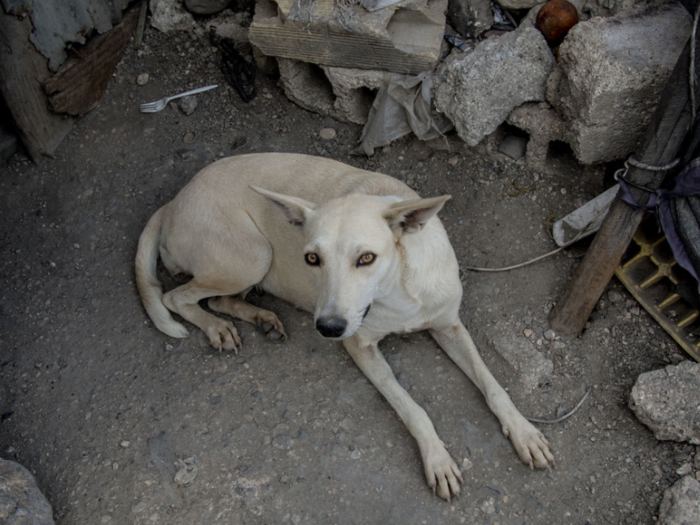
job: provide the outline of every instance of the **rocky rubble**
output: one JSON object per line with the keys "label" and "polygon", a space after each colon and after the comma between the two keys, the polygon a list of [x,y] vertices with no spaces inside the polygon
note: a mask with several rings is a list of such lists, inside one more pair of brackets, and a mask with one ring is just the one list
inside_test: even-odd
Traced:
{"label": "rocky rubble", "polygon": [[659,509],[659,518],[657,523],[660,525],[692,525],[700,523],[700,482],[694,479],[690,476],[684,476],[670,488],[665,491],[664,496]]}
{"label": "rocky rubble", "polygon": [[11,525],[53,525],[52,508],[37,486],[34,477],[26,468],[16,462],[0,459],[0,523]]}
{"label": "rocky rubble", "polygon": [[700,406],[697,395],[700,390],[700,364],[689,361],[684,361],[676,365],[642,374],[637,380],[630,397],[630,407],[641,421],[651,429],[658,440],[687,441],[696,445],[700,444]]}
{"label": "rocky rubble", "polygon": [[[494,21],[491,4],[482,0],[450,1],[447,20],[454,26],[445,31],[472,40],[465,52],[455,47],[434,72],[434,106],[452,122],[460,138],[471,147],[492,135],[505,121],[530,136],[525,161],[531,167],[542,167],[550,144],[555,141],[568,143],[578,160],[586,165],[622,159],[633,153],[636,142],[644,131],[690,32],[691,16],[679,2],[636,4],[619,2],[606,8],[575,0],[580,22],[574,26],[558,48],[550,48],[534,26],[536,16],[542,6],[533,0],[515,0],[500,4],[505,8],[517,10],[530,9],[513,32],[485,34]],[[287,96],[306,109],[344,122],[365,124],[372,101],[386,75],[382,70],[332,66],[279,57],[279,74]],[[152,25],[162,31],[193,31],[197,25],[192,14],[217,13],[225,3],[218,0],[189,0],[182,5],[174,0],[150,0]],[[235,42],[247,41],[246,31],[251,20],[239,19],[222,31],[220,22],[209,23],[221,37],[235,29]],[[271,72],[267,59],[258,51],[256,55],[259,67]],[[276,4],[264,3],[262,8],[273,13]]]}

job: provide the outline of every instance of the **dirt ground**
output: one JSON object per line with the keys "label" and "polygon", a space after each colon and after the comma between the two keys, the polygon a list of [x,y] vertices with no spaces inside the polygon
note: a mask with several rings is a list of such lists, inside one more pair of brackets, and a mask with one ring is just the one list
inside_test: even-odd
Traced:
{"label": "dirt ground", "polygon": [[[215,352],[196,329],[188,339],[174,340],[154,329],[134,289],[133,262],[138,236],[152,212],[173,197],[197,171],[219,157],[252,152],[284,151],[321,155],[398,177],[427,196],[453,194],[441,214],[461,265],[501,266],[528,259],[554,248],[545,228],[551,213],[562,217],[604,190],[603,169],[579,166],[568,154],[554,151],[546,169],[534,172],[495,151],[494,140],[470,149],[453,137],[436,149],[407,136],[369,158],[349,156],[362,130],[300,109],[285,97],[274,78],[258,77],[258,98],[246,105],[218,71],[218,55],[207,40],[183,33],[167,36],[149,28],[141,54],[128,49],[100,105],[78,122],[55,156],[37,167],[19,152],[3,167],[0,179],[0,283],[0,456],[28,466],[53,506],[57,524],[133,523],[328,524],[652,524],[664,490],[681,477],[675,472],[694,458],[695,446],[657,441],[627,407],[629,392],[639,374],[688,358],[616,281],[611,282],[580,339],[548,341],[546,315],[561,294],[580,257],[580,246],[507,274],[465,272],[462,316],[490,367],[526,416],[552,419],[574,406],[589,387],[593,393],[576,414],[561,424],[540,426],[556,451],[557,469],[531,472],[519,459],[477,390],[425,334],[388,337],[380,346],[402,384],[428,413],[464,476],[462,496],[448,503],[435,497],[425,483],[417,446],[391,408],[336,343],[323,340],[313,329],[312,317],[268,295],[250,299],[279,314],[291,338],[283,345],[269,343],[250,326],[237,323],[245,345],[240,355]],[[495,338],[527,336],[553,367],[553,373],[536,384],[525,384],[494,348]],[[188,117],[174,105],[157,114],[140,114],[137,104],[215,82],[220,88],[198,96],[198,108]],[[195,458],[197,477],[187,484],[175,483],[176,461]],[[512,197],[502,193],[512,180],[532,190]],[[323,141],[318,131],[334,126],[338,137]],[[136,85],[138,74],[150,74],[147,85]]]}

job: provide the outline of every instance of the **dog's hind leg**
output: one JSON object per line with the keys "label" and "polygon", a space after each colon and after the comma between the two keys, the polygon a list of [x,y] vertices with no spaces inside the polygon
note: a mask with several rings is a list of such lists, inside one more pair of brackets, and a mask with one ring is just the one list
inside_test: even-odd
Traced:
{"label": "dog's hind leg", "polygon": [[484,396],[490,408],[500,421],[504,435],[509,437],[521,460],[532,467],[545,468],[553,467],[555,462],[548,441],[516,408],[509,396],[492,375],[483,361],[467,330],[461,322],[458,321],[450,327],[439,329],[431,329],[430,333],[450,357],[464,372],[480,390]]}
{"label": "dog's hind leg", "polygon": [[441,497],[449,501],[452,495],[456,496],[460,493],[461,472],[446,450],[425,410],[419,406],[399,384],[389,366],[375,343],[371,343],[361,340],[355,335],[343,341],[345,348],[362,371],[393,407],[417,442],[421,453],[427,483]]}
{"label": "dog's hind leg", "polygon": [[234,296],[229,296],[210,298],[207,305],[213,310],[248,322],[256,325],[267,338],[272,341],[279,341],[287,338],[287,335],[281,322],[274,313],[257,307],[245,301],[245,293]]}
{"label": "dog's hind leg", "polygon": [[191,281],[166,293],[163,297],[163,303],[170,310],[179,314],[185,319],[203,330],[208,337],[212,346],[219,350],[233,350],[237,352],[241,345],[241,341],[237,331],[231,322],[220,318],[202,309],[198,304],[200,300],[226,293],[226,288],[222,288],[219,284],[201,279],[193,278]]}

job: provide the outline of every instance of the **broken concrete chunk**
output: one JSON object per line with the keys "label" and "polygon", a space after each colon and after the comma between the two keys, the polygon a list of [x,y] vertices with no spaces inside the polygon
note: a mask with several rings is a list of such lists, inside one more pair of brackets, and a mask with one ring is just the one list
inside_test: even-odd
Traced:
{"label": "broken concrete chunk", "polygon": [[651,429],[658,440],[687,441],[696,445],[700,444],[700,406],[697,395],[700,390],[700,363],[684,361],[675,366],[668,366],[664,369],[648,372],[640,375],[632,390],[629,403],[637,418]]}
{"label": "broken concrete chunk", "polygon": [[52,507],[38,488],[35,480],[31,473],[24,467],[14,462],[0,459],[0,523],[20,525],[53,525]]}
{"label": "broken concrete chunk", "polygon": [[490,337],[489,343],[498,354],[513,368],[524,391],[532,391],[540,384],[551,376],[553,372],[553,363],[537,350],[530,341],[506,330],[501,330],[497,328],[494,335]]}
{"label": "broken concrete chunk", "polygon": [[526,132],[530,138],[527,144],[526,159],[529,166],[544,166],[546,161],[550,142],[561,141],[565,135],[566,125],[556,111],[548,103],[525,103],[512,111],[507,118],[508,123]]}
{"label": "broken concrete chunk", "polygon": [[659,514],[658,525],[694,525],[700,522],[700,482],[687,475],[682,478],[678,481],[670,488],[666,490],[659,508]]}
{"label": "broken concrete chunk", "polygon": [[644,132],[689,35],[692,18],[680,3],[672,3],[607,18],[596,17],[573,27],[559,48],[559,68],[547,92],[547,98],[570,123],[568,140],[578,160],[586,164],[611,161],[624,158],[633,152],[637,141]]}
{"label": "broken concrete chunk", "polygon": [[291,100],[306,109],[345,122],[360,124],[366,123],[376,90],[380,89],[385,72],[381,71],[328,67],[280,58],[278,60],[280,75],[286,96]]}
{"label": "broken concrete chunk", "polygon": [[473,51],[456,60],[446,61],[436,93],[435,107],[452,121],[460,137],[471,146],[475,146],[487,135],[495,131],[513,109],[528,101],[543,101],[545,97],[546,80],[553,68],[555,60],[541,33],[530,26],[480,43]]}

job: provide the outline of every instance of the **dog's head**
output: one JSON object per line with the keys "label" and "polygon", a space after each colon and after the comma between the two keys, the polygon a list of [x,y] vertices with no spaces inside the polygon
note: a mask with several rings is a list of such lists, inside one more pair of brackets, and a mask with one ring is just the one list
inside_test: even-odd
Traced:
{"label": "dog's head", "polygon": [[403,201],[396,197],[384,197],[359,194],[350,194],[319,205],[297,197],[287,196],[252,186],[253,190],[265,196],[293,227],[302,231],[305,243],[303,257],[314,278],[317,297],[315,324],[321,335],[328,338],[343,339],[352,336],[360,326],[375,300],[387,296],[400,279],[401,261],[397,245],[402,237],[421,231],[429,219],[439,211],[449,196]]}

